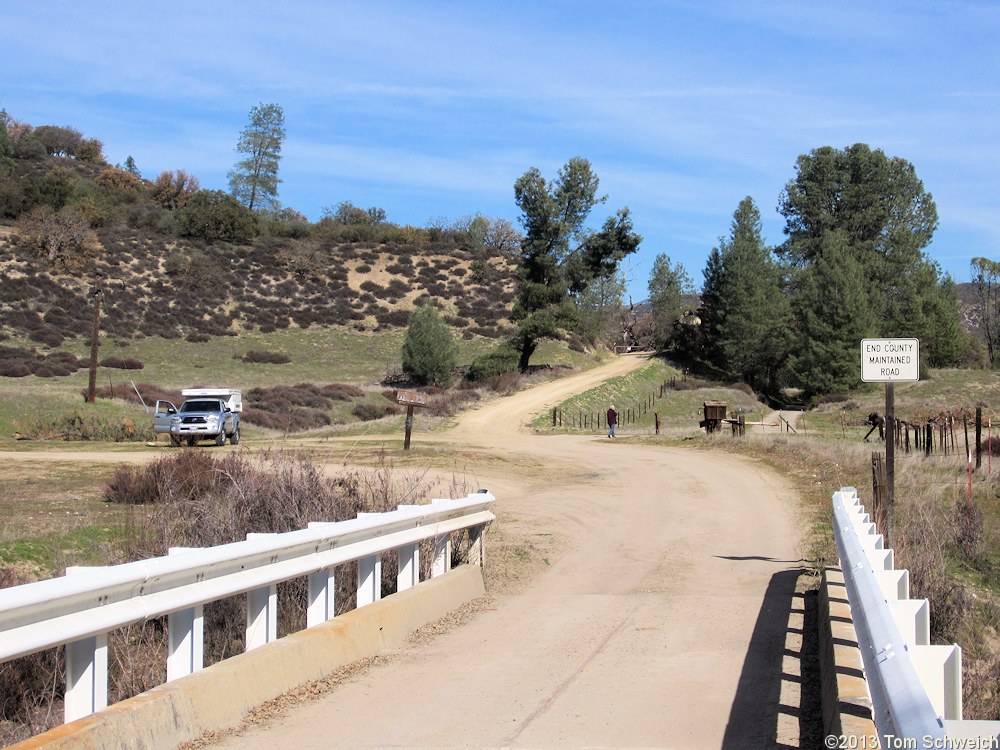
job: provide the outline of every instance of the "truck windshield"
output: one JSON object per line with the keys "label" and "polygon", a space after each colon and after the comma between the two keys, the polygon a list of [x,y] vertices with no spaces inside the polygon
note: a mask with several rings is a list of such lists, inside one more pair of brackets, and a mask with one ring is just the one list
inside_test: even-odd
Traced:
{"label": "truck windshield", "polygon": [[180,412],[217,412],[222,411],[219,401],[207,400],[198,400],[194,401],[186,401],[180,408]]}

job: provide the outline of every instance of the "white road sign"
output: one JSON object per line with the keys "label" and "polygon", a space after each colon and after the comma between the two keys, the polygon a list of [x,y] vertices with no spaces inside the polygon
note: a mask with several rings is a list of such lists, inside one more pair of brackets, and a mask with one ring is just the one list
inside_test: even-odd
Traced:
{"label": "white road sign", "polygon": [[864,339],[861,343],[862,367],[862,382],[873,382],[919,381],[919,340],[914,338],[904,339]]}

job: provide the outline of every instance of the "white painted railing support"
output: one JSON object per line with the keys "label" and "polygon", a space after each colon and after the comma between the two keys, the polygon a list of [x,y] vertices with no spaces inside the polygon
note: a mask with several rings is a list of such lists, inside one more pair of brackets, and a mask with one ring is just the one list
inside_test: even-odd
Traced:
{"label": "white painted railing support", "polygon": [[[382,570],[381,555],[377,554],[357,559],[357,594],[356,606],[360,607],[377,602],[381,599],[381,588]],[[377,516],[379,514],[362,512],[357,515],[359,519]]]}
{"label": "white painted railing support", "polygon": [[451,558],[452,544],[450,535],[442,535],[434,539],[433,544],[433,554],[430,574],[432,578],[442,575],[450,570],[451,566]]}
{"label": "white painted railing support", "polygon": [[419,546],[415,543],[402,546],[397,550],[398,569],[397,580],[397,591],[403,591],[416,586],[419,582],[419,573],[420,563]]}
{"label": "white painted railing support", "polygon": [[[307,627],[312,627],[332,619],[336,613],[336,603],[335,599],[336,587],[335,567],[329,567],[309,574],[307,578],[308,599],[307,608]],[[307,527],[311,529],[336,527],[334,522],[310,522]]]}
{"label": "white painted railing support", "polygon": [[[167,617],[168,643],[167,664],[167,678],[168,682],[201,670],[204,666],[204,630],[203,605],[196,606],[169,613]],[[191,548],[169,548],[168,555],[182,554]]]}
{"label": "white painted railing support", "polygon": [[335,612],[335,568],[325,568],[319,571],[309,574],[307,580],[308,595],[307,616],[307,627],[313,627],[334,618]]}
{"label": "white painted railing support", "polygon": [[[245,650],[249,651],[277,640],[277,594],[276,585],[271,585],[247,591],[246,598],[246,643]],[[247,541],[275,536],[269,533],[251,533],[247,535]]]}
{"label": "white painted railing support", "polygon": [[201,670],[204,666],[204,628],[203,605],[168,614],[168,637],[167,678],[168,682]]}
{"label": "white painted railing support", "polygon": [[468,528],[469,544],[469,556],[468,563],[474,565],[481,567],[485,567],[485,554],[484,537],[486,528],[485,524]]}
{"label": "white painted railing support", "polygon": [[[430,574],[432,578],[442,575],[451,569],[451,564],[452,544],[450,534],[446,534],[434,537],[432,548],[432,557],[431,570]],[[432,499],[431,504],[447,503],[447,499]]]}
{"label": "white painted railing support", "polygon": [[[89,637],[66,644],[65,698],[64,703],[64,721],[68,723],[106,708],[108,704],[108,666],[107,633]],[[85,572],[94,568],[81,566],[70,566],[66,571],[67,576]]]}
{"label": "white painted railing support", "polygon": [[380,554],[362,558],[357,561],[357,599],[356,606],[359,608],[366,605],[375,603],[381,599],[381,589],[382,567]]}

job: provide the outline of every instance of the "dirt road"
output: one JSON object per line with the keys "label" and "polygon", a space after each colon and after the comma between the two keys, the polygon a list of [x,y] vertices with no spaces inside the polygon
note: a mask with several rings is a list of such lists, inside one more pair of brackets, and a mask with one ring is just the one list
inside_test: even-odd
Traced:
{"label": "dirt road", "polygon": [[494,597],[494,608],[434,638],[417,641],[316,699],[292,708],[262,726],[253,726],[216,744],[226,748],[351,748],[608,747],[749,748],[800,747],[797,646],[803,626],[801,597],[794,592],[801,568],[793,495],[776,475],[744,460],[720,453],[638,445],[632,440],[581,436],[535,436],[523,424],[569,394],[643,364],[632,357],[488,404],[462,416],[443,439],[464,447],[479,446],[489,455],[530,454],[532,461],[510,461],[519,470],[482,475],[497,500],[498,523],[520,535],[544,556],[543,571],[517,592]]}

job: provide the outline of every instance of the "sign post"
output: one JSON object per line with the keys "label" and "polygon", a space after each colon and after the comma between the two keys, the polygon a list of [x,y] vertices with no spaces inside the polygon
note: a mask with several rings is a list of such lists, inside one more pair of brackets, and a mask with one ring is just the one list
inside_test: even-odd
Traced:
{"label": "sign post", "polygon": [[414,407],[419,406],[427,406],[427,401],[425,395],[416,391],[408,390],[396,390],[396,397],[397,403],[407,405],[407,410],[405,424],[404,450],[409,450],[410,446],[411,436],[413,421]]}
{"label": "sign post", "polygon": [[861,343],[862,369],[862,382],[885,382],[886,468],[886,527],[883,531],[888,543],[888,535],[894,501],[894,454],[896,434],[896,427],[894,415],[894,382],[899,381],[919,381],[919,340],[912,338],[904,339],[863,339]]}

